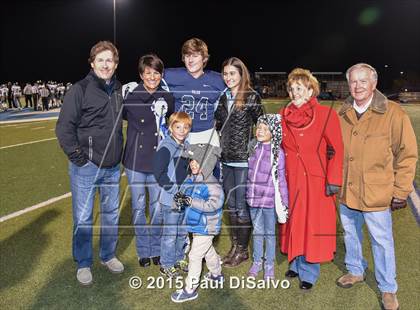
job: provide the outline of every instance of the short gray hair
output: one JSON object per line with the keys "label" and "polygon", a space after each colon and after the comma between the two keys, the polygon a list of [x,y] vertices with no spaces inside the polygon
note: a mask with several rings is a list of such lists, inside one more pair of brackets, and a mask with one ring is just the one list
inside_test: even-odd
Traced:
{"label": "short gray hair", "polygon": [[378,75],[376,69],[370,65],[365,63],[357,63],[349,68],[346,72],[346,78],[348,82],[349,80],[349,78],[350,72],[356,69],[368,69],[371,71],[373,79],[376,81],[378,80]]}

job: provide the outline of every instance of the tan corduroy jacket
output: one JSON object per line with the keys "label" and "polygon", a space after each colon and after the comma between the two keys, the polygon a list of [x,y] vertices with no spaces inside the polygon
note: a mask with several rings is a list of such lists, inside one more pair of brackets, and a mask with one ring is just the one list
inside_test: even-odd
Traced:
{"label": "tan corduroy jacket", "polygon": [[353,106],[353,97],[347,98],[339,112],[344,148],[343,177],[343,185],[339,201],[350,208],[365,211],[382,211],[389,207],[393,196],[405,200],[413,189],[412,183],[415,175],[415,169],[418,156],[416,138],[409,117],[397,103],[390,101],[376,89],[371,104],[366,111],[358,121]]}

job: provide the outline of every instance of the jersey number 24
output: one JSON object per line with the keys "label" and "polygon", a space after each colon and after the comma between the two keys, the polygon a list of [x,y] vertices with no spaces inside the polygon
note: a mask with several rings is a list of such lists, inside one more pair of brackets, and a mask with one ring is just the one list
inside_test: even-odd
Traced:
{"label": "jersey number 24", "polygon": [[194,96],[190,95],[184,95],[181,100],[182,103],[181,110],[189,114],[192,119],[194,119],[195,114],[199,115],[199,119],[202,120],[207,120],[208,118],[208,108],[207,106],[208,102],[208,98],[206,97],[201,97],[196,104],[196,99]]}

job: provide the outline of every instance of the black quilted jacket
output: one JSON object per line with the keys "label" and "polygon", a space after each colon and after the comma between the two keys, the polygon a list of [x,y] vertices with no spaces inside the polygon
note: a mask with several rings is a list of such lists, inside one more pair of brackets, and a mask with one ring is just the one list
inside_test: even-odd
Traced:
{"label": "black quilted jacket", "polygon": [[240,110],[233,105],[230,111],[228,111],[227,97],[224,93],[220,99],[215,115],[216,125],[216,129],[219,133],[221,139],[222,157],[222,162],[248,162],[248,144],[253,136],[253,127],[256,123],[259,116],[263,114],[263,109],[260,96],[255,92],[250,92],[247,98],[244,108]]}

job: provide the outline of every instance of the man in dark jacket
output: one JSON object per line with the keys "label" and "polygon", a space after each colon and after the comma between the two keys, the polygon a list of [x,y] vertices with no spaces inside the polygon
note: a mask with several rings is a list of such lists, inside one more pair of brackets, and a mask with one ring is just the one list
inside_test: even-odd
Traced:
{"label": "man in dark jacket", "polygon": [[118,51],[112,43],[107,41],[100,41],[91,48],[89,62],[92,69],[84,79],[76,83],[65,96],[63,105],[57,122],[56,133],[60,145],[69,159],[69,172],[71,184],[73,213],[73,256],[78,265],[77,278],[82,285],[90,285],[93,280],[90,268],[93,262],[92,253],[92,215],[96,188],[99,187],[101,220],[100,253],[101,263],[114,273],[120,273],[124,271],[124,266],[115,256],[118,235],[120,163],[123,143],[121,111],[122,98],[120,82],[116,80],[115,73],[119,60]]}

